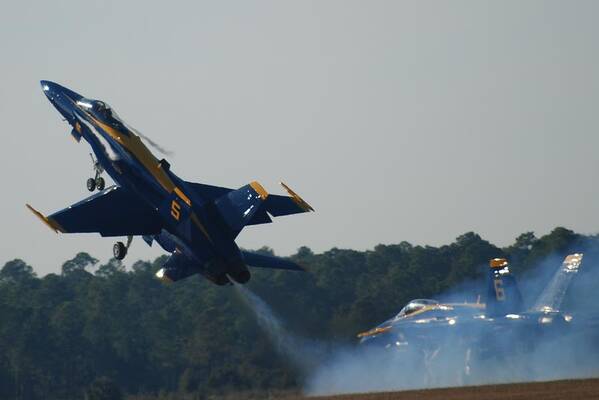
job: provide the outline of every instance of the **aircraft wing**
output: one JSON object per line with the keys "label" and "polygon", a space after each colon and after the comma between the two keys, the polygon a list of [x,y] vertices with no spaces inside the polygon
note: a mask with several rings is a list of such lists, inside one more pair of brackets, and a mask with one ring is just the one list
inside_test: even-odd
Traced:
{"label": "aircraft wing", "polygon": [[104,190],[47,217],[27,204],[27,207],[47,225],[57,233],[83,233],[96,232],[104,236],[118,236],[158,234],[162,228],[162,223],[157,211],[143,203],[135,194],[116,186],[113,186]]}
{"label": "aircraft wing", "polygon": [[578,272],[583,257],[583,253],[573,254],[567,256],[558,270],[548,285],[543,291],[532,308],[532,311],[543,312],[555,312],[559,311],[560,307],[573,276]]}

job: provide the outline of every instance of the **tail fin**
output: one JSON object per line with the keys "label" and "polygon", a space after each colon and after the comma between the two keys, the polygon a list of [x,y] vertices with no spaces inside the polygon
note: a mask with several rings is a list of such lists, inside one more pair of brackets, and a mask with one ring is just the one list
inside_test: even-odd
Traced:
{"label": "tail fin", "polygon": [[270,194],[257,182],[255,181],[236,190],[232,190],[218,199],[215,203],[229,228],[233,237],[236,237],[245,225],[249,224],[256,213],[262,204]]}
{"label": "tail fin", "polygon": [[490,269],[486,307],[486,314],[490,317],[499,316],[518,313],[522,311],[522,297],[516,282],[515,278],[511,273],[506,259],[498,258],[490,260]]}
{"label": "tail fin", "polygon": [[578,271],[582,261],[583,255],[582,253],[567,255],[562,264],[546,288],[545,288],[532,308],[532,311],[545,312],[555,312],[559,311],[560,307],[570,283],[573,277]]}

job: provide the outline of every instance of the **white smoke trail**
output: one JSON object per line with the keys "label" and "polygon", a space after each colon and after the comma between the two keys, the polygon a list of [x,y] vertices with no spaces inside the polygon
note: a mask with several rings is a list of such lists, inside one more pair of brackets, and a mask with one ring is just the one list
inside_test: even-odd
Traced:
{"label": "white smoke trail", "polygon": [[85,120],[85,118],[76,118],[81,122],[88,127],[88,128],[98,140],[104,149],[110,160],[114,161],[118,161],[120,158],[117,152],[115,152],[111,145],[108,141],[102,134],[98,132],[94,125]]}
{"label": "white smoke trail", "polygon": [[319,364],[319,360],[323,359],[326,352],[326,346],[316,341],[302,338],[287,330],[281,320],[274,312],[271,307],[255,294],[250,291],[247,287],[239,284],[234,284],[241,298],[245,303],[254,313],[260,326],[267,334],[278,352],[283,355],[288,357],[293,364],[303,372],[309,371]]}

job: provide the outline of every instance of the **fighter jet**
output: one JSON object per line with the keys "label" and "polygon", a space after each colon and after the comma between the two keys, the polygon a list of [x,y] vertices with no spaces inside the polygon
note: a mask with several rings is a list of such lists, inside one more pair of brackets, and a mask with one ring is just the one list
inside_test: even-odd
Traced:
{"label": "fighter jet", "polygon": [[[312,207],[286,185],[281,183],[290,196],[270,195],[258,181],[234,189],[186,181],[175,175],[166,159],[156,159],[142,140],[144,136],[129,125],[104,101],[87,98],[61,85],[48,81],[41,81],[43,92],[72,128],[71,134],[78,143],[82,139],[88,142],[95,155],[92,159],[95,176],[87,180],[87,190],[100,192],[46,217],[27,203],[28,208],[56,233],[84,233],[95,232],[108,237],[120,236],[127,237],[126,244],[120,241],[113,246],[114,258],[123,260],[134,236],[141,236],[150,247],[155,242],[171,255],[155,276],[170,283],[198,273],[218,285],[248,282],[251,276],[247,266],[291,270],[303,270],[300,266],[288,260],[240,250],[234,241],[245,226],[272,222],[271,217],[314,211]],[[117,183],[105,189],[104,171]]]}
{"label": "fighter jet", "polygon": [[472,363],[486,357],[507,357],[515,353],[521,354],[532,349],[543,338],[557,337],[566,332],[573,323],[573,316],[562,311],[561,305],[571,280],[578,273],[584,254],[572,254],[567,256],[549,283],[544,289],[532,307],[524,309],[520,291],[506,259],[498,258],[490,260],[486,303],[444,303],[430,299],[419,299],[410,301],[396,316],[369,330],[358,335],[361,345],[380,347],[395,351],[418,354],[425,367],[444,354],[450,353],[453,361],[460,352],[464,363],[463,373],[470,374]]}

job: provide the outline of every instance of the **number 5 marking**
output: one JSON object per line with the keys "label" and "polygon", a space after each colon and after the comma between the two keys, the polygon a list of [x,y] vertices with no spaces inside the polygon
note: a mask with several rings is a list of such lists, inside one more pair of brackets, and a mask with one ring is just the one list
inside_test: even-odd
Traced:
{"label": "number 5 marking", "polygon": [[494,281],[494,286],[496,294],[496,300],[501,301],[505,300],[505,294],[502,281],[503,280],[497,279],[495,280]]}
{"label": "number 5 marking", "polygon": [[171,204],[171,214],[175,220],[179,221],[181,214],[180,209],[181,211],[181,206],[178,204],[176,200],[173,200]]}

